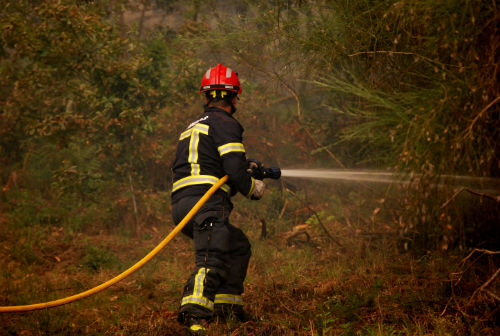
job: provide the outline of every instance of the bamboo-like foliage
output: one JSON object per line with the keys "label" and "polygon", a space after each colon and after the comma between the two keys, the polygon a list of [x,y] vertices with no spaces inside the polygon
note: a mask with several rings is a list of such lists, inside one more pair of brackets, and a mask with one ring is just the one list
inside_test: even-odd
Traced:
{"label": "bamboo-like foliage", "polygon": [[[412,209],[405,213],[406,230],[422,233],[421,246],[436,247],[444,240],[455,239],[446,227],[458,228],[463,207],[459,205],[443,210],[440,205],[456,191],[444,188],[437,182],[440,175],[500,176],[498,163],[500,122],[499,113],[498,53],[500,42],[498,28],[499,14],[497,2],[446,1],[437,3],[429,1],[292,1],[267,3],[241,0],[242,9],[237,16],[224,16],[225,12],[207,14],[187,41],[192,43],[205,59],[222,59],[236,64],[246,72],[254,83],[249,94],[257,101],[255,112],[261,125],[274,124],[277,116],[281,127],[293,126],[302,144],[313,147],[305,158],[301,152],[305,146],[293,150],[279,132],[271,141],[280,145],[272,150],[286,164],[297,162],[328,164],[335,167],[392,169],[401,173],[421,176],[419,183],[413,184],[404,205]],[[482,224],[469,223],[468,232],[481,230]],[[272,112],[259,113],[263,102]]]}

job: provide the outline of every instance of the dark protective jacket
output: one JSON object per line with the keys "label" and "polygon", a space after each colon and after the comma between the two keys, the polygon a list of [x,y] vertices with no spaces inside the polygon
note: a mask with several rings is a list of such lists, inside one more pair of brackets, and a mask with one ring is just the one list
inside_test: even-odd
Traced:
{"label": "dark protective jacket", "polygon": [[246,170],[247,166],[245,151],[242,141],[243,128],[237,120],[224,110],[216,107],[206,107],[204,112],[196,121],[192,122],[180,136],[175,160],[173,164],[173,178],[172,201],[178,199],[182,189],[182,197],[192,194],[202,194],[226,174],[229,176],[228,182],[220,188],[230,195],[235,195],[238,191],[249,198],[254,191],[255,181]]}
{"label": "dark protective jacket", "polygon": [[238,192],[248,197],[253,194],[255,181],[246,170],[247,166],[245,151],[242,141],[243,127],[225,110],[214,107],[207,107],[202,115],[181,133],[173,166],[172,215],[176,225],[182,220],[206,191],[222,177],[227,174],[229,178],[227,184],[223,185],[202,207],[181,231],[194,240],[196,267],[186,282],[179,312],[179,320],[183,321],[188,316],[211,319],[215,311],[230,309],[236,312],[242,310],[243,301],[241,295],[251,253],[250,242],[243,232],[229,223],[229,216],[232,209],[231,196]]}

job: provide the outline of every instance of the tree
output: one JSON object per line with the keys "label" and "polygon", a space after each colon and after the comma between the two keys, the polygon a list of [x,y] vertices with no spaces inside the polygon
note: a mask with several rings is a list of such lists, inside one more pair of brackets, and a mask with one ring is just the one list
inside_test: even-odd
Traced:
{"label": "tree", "polygon": [[[65,200],[65,206],[71,209],[89,203],[115,202],[125,193],[129,193],[130,176],[142,189],[145,178],[148,186],[161,183],[168,178],[168,160],[163,160],[170,149],[169,135],[172,130],[163,128],[161,124],[169,115],[166,104],[175,86],[171,84],[176,74],[170,67],[171,54],[167,35],[156,34],[143,41],[134,40],[134,33],[122,36],[122,27],[113,21],[113,16],[102,17],[99,6],[69,1],[7,1],[0,17],[2,30],[0,56],[0,79],[2,83],[0,90],[0,167],[3,186],[14,171],[19,177],[19,187],[48,200]],[[166,173],[162,176],[153,175],[159,166]]]}

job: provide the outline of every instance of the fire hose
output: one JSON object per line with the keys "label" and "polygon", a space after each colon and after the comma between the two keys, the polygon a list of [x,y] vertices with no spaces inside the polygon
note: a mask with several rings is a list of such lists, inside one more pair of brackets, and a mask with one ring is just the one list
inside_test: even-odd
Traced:
{"label": "fire hose", "polygon": [[117,276],[95,287],[83,292],[64,298],[52,301],[28,305],[8,306],[0,306],[0,313],[4,312],[17,312],[30,311],[56,307],[76,301],[100,292],[117,283],[138,270],[148,262],[160,252],[182,229],[200,209],[216,190],[224,184],[228,179],[227,175],[222,178],[210,188],[194,206],[177,226],[168,234],[166,238],[144,257],[131,267]]}
{"label": "fire hose", "polygon": [[[215,192],[219,188],[229,179],[227,175],[217,181],[200,199],[177,226],[168,234],[166,238],[162,241],[149,253],[135,264],[117,276],[95,287],[83,292],[57,300],[34,304],[27,305],[7,306],[0,306],[0,313],[29,311],[38,310],[56,307],[76,301],[100,292],[124,279],[141,268],[161,251],[183,228],[192,218]],[[261,180],[265,178],[279,179],[281,175],[281,168],[265,168],[261,163],[256,160],[250,159],[249,172],[253,177]]]}

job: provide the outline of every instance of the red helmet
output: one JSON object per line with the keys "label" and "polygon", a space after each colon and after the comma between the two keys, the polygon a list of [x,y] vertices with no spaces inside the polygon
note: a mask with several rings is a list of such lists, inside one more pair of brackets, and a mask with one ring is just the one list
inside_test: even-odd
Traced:
{"label": "red helmet", "polygon": [[206,91],[217,90],[225,90],[234,92],[238,94],[242,92],[237,74],[231,69],[222,65],[223,64],[218,64],[218,65],[209,69],[205,74],[202,79],[201,84],[199,91],[201,93]]}

